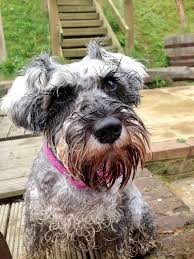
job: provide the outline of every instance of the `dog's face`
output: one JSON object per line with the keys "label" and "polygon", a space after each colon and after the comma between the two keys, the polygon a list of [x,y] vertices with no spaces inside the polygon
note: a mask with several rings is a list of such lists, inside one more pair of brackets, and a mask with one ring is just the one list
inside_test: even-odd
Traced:
{"label": "dog's face", "polygon": [[24,72],[23,76],[18,77],[10,90],[3,100],[2,104],[2,108],[8,112],[16,125],[38,132],[44,132],[48,142],[59,158],[69,169],[69,173],[74,177],[83,181],[89,186],[93,188],[98,188],[103,185],[109,188],[113,185],[118,177],[122,176],[121,187],[123,187],[134,174],[138,164],[144,162],[147,141],[147,132],[142,122],[133,110],[133,107],[137,105],[140,99],[139,91],[143,83],[143,79],[146,75],[143,66],[139,63],[121,54],[113,54],[106,51],[94,43],[89,46],[88,54],[82,61],[68,65],[59,65],[46,55],[43,55],[36,59]]}

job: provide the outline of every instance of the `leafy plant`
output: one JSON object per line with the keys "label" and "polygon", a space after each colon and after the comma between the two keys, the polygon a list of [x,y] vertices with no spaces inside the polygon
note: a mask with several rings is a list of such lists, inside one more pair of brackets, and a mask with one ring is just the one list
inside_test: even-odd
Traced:
{"label": "leafy plant", "polygon": [[1,6],[1,10],[2,14],[5,37],[8,56],[7,61],[0,65],[0,78],[9,78],[15,75],[28,61],[30,59],[34,56],[38,55],[42,52],[50,52],[49,26],[48,17],[46,13],[43,8],[42,0],[35,0],[31,1],[27,0],[13,0],[11,1],[7,0],[3,0]]}
{"label": "leafy plant", "polygon": [[147,88],[150,89],[159,88],[171,86],[169,85],[171,84],[169,80],[163,79],[159,76],[155,76],[153,80],[151,81],[153,82],[147,83]]}

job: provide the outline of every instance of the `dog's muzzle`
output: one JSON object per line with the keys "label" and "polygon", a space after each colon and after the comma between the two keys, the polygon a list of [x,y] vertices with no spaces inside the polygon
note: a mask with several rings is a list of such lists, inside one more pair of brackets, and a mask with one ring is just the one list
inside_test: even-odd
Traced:
{"label": "dog's muzzle", "polygon": [[93,130],[93,134],[101,144],[112,144],[120,137],[122,129],[122,125],[120,120],[117,118],[110,116],[107,117],[102,119],[94,124]]}

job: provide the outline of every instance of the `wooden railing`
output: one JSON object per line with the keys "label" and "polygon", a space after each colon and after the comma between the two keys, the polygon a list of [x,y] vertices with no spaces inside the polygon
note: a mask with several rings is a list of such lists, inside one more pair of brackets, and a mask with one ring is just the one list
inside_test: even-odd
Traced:
{"label": "wooden railing", "polygon": [[57,0],[49,0],[47,1],[48,7],[49,18],[50,26],[50,30],[51,44],[52,54],[53,56],[57,56],[63,59],[63,55],[61,47],[61,35],[62,31],[60,23],[58,11],[57,4]]}
{"label": "wooden railing", "polygon": [[133,25],[133,1],[131,0],[121,0],[123,5],[124,17],[122,18],[121,14],[120,14],[112,0],[98,0],[98,2],[103,10],[104,3],[106,2],[117,22],[122,32],[124,33],[125,37],[125,51],[126,53],[130,53],[131,49],[132,49],[134,40]]}
{"label": "wooden railing", "polygon": [[0,63],[4,62],[6,61],[7,55],[5,41],[3,29],[3,26],[1,14],[1,9],[0,11]]}

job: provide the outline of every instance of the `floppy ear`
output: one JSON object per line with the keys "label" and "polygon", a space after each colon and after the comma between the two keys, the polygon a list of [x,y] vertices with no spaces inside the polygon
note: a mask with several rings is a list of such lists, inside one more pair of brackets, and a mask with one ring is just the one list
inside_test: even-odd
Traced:
{"label": "floppy ear", "polygon": [[100,45],[95,42],[91,42],[88,47],[88,57],[91,59],[98,59],[103,61],[107,63],[114,63],[116,67],[116,71],[117,69],[122,73],[122,78],[124,78],[127,82],[129,95],[132,97],[130,99],[132,103],[136,105],[139,103],[140,99],[139,90],[143,87],[145,78],[147,78],[148,74],[146,73],[144,65],[139,62],[138,61],[127,56],[122,54],[109,52],[103,48],[99,46]]}
{"label": "floppy ear", "polygon": [[16,78],[6,96],[2,98],[1,105],[1,109],[9,115],[14,123],[18,126],[21,126],[27,129],[37,132],[41,131],[44,127],[45,117],[44,111],[42,109],[42,105],[43,93],[44,89],[47,85],[50,78],[54,70],[57,65],[53,61],[47,54],[44,54],[35,59],[23,72],[23,75]]}
{"label": "floppy ear", "polygon": [[122,54],[116,53],[111,53],[111,56],[115,58],[119,63],[119,67],[120,69],[123,73],[126,80],[128,84],[128,91],[131,97],[131,100],[133,104],[138,105],[140,101],[140,95],[139,91],[143,88],[145,80],[148,76],[148,75],[143,64],[134,59]]}

